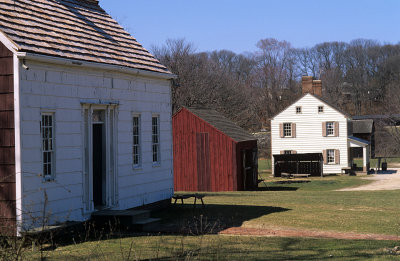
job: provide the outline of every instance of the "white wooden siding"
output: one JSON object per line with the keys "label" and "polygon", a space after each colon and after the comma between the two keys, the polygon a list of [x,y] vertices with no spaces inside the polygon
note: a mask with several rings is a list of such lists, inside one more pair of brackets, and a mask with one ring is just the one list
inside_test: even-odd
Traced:
{"label": "white wooden siding", "polygon": [[[341,113],[313,96],[308,94],[276,116],[271,121],[271,149],[272,155],[276,154],[280,154],[280,151],[289,150],[294,150],[298,153],[322,153],[323,150],[330,149],[336,149],[340,151],[340,164],[324,164],[323,169],[324,173],[340,173],[342,167],[348,167],[347,118]],[[291,122],[296,124],[296,138],[281,138],[279,131],[279,124],[285,122]],[[335,137],[331,136],[323,137],[322,132],[322,123],[327,121],[339,122],[339,136]],[[296,106],[302,106],[302,114],[296,114]],[[318,113],[318,106],[324,106],[324,113]]]}
{"label": "white wooden siding", "polygon": [[[83,68],[54,65],[32,62],[28,62],[29,70],[20,69],[22,145],[21,146],[23,206],[25,212],[35,213],[41,216],[45,200],[43,193],[47,192],[48,202],[47,209],[51,215],[51,220],[84,220],[89,217],[83,213],[83,165],[83,133],[82,100],[109,100],[118,101],[117,134],[117,160],[119,209],[130,208],[170,198],[173,194],[171,102],[170,83],[166,80],[161,80],[108,72],[90,71]],[[40,175],[42,171],[41,155],[40,113],[50,109],[55,115],[56,163],[56,180],[45,183]],[[132,169],[132,112],[141,113],[142,149],[142,156],[141,167],[137,169]],[[160,115],[160,133],[161,165],[153,168],[151,149],[151,120],[152,114]]]}

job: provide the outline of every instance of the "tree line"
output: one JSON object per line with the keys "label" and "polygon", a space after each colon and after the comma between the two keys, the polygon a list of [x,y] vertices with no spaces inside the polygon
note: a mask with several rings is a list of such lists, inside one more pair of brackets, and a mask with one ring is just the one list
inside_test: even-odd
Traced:
{"label": "tree line", "polygon": [[323,88],[323,98],[352,115],[399,113],[400,109],[400,44],[382,44],[374,40],[358,39],[348,43],[342,42],[325,42],[309,48],[294,48],[288,41],[281,41],[271,38],[258,41],[256,51],[243,54],[239,54],[226,50],[207,52],[197,52],[193,44],[183,39],[171,39],[161,46],[153,46],[152,53],[177,76],[172,85],[173,112],[184,106],[207,106],[215,109],[248,130],[258,130],[267,126],[270,118],[290,104],[301,95],[301,76],[309,75],[322,80]]}

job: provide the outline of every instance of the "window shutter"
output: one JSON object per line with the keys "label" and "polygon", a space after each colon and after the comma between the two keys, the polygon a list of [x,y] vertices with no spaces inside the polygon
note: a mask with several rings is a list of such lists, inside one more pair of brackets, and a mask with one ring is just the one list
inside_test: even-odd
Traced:
{"label": "window shutter", "polygon": [[335,137],[338,137],[339,135],[339,122],[334,122],[334,131]]}
{"label": "window shutter", "polygon": [[339,150],[335,150],[335,164],[340,164],[340,151]]}
{"label": "window shutter", "polygon": [[279,126],[280,137],[283,138],[284,136],[283,127],[283,123],[280,123]]}
{"label": "window shutter", "polygon": [[327,164],[327,150],[323,150],[323,163],[326,164]]}
{"label": "window shutter", "polygon": [[293,150],[290,152],[293,154],[297,154],[297,151]]}
{"label": "window shutter", "polygon": [[322,136],[325,137],[327,136],[326,126],[326,122],[322,122]]}
{"label": "window shutter", "polygon": [[296,136],[296,123],[292,123],[291,125],[292,131],[292,137],[295,138]]}

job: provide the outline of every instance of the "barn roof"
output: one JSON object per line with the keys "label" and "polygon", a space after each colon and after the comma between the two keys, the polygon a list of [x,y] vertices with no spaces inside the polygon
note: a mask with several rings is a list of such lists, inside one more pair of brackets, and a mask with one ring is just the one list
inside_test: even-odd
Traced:
{"label": "barn roof", "polygon": [[352,121],[353,125],[353,133],[357,133],[362,134],[360,133],[369,134],[373,132],[373,125],[374,123],[372,119],[368,119],[370,120],[354,120]]}
{"label": "barn roof", "polygon": [[235,124],[230,120],[222,115],[218,112],[214,110],[206,108],[190,107],[184,107],[189,111],[198,117],[205,121],[237,142],[247,141],[252,140],[256,140],[256,138]]}
{"label": "barn roof", "polygon": [[105,64],[121,66],[161,73],[172,74],[163,65],[127,32],[109,15],[100,7],[97,0],[0,0],[0,34],[4,33],[17,47],[17,52],[23,52]]}

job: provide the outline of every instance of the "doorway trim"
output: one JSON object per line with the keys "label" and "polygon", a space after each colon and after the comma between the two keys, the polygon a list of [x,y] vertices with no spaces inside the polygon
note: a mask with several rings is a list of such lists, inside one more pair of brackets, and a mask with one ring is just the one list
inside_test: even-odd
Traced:
{"label": "doorway trim", "polygon": [[82,149],[83,155],[82,159],[83,177],[83,194],[82,198],[83,204],[83,213],[87,214],[95,211],[93,192],[93,124],[96,124],[93,120],[93,112],[96,110],[104,111],[104,130],[105,158],[105,189],[103,192],[104,204],[101,208],[111,208],[118,205],[118,194],[117,153],[117,104],[82,103],[82,117],[83,121],[82,125],[83,143]]}

